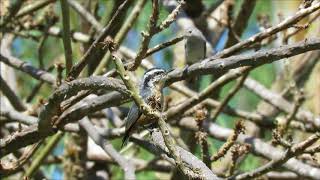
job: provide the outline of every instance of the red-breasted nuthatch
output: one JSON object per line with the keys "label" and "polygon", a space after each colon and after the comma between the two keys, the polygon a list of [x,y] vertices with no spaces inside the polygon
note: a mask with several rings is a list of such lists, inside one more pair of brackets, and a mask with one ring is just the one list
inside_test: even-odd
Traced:
{"label": "red-breasted nuthatch", "polygon": [[[163,110],[162,109],[162,103],[163,99],[162,90],[164,85],[164,81],[166,74],[165,70],[158,68],[152,68],[145,72],[142,81],[140,85],[140,95],[145,102],[146,103],[153,109],[159,111]],[[134,103],[133,104],[129,111],[125,124],[125,133],[122,144],[122,148],[134,131],[138,129],[139,128],[153,124],[156,122],[156,119],[148,118],[144,115],[140,111],[138,106]]]}

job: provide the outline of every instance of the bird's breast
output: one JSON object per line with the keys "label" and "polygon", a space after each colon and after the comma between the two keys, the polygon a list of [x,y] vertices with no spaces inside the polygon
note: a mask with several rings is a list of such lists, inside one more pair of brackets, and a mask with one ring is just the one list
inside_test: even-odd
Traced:
{"label": "bird's breast", "polygon": [[161,93],[155,93],[154,95],[150,96],[147,98],[147,102],[146,102],[152,109],[160,111],[162,107],[161,106]]}

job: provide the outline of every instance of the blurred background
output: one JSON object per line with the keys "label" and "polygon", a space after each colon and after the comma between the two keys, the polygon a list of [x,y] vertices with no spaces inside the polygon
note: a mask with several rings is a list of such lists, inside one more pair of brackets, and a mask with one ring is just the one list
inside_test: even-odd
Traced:
{"label": "blurred background", "polygon": [[[53,69],[52,74],[57,74],[57,68],[50,68],[56,64],[64,62],[64,48],[62,39],[55,36],[44,34],[45,29],[52,26],[63,29],[60,1],[49,4],[41,10],[35,12],[31,18],[36,22],[42,22],[43,27],[39,28],[29,28],[16,34],[12,43],[12,55],[24,60],[41,69]],[[294,14],[298,10],[302,0],[257,0],[247,26],[242,34],[241,39],[246,39],[267,27],[275,25],[284,19]],[[288,84],[292,67],[299,60],[299,56],[295,56],[293,60],[286,60],[264,65],[252,71],[249,76],[260,82],[268,88],[278,91]],[[12,87],[20,98],[31,104],[37,104],[43,99],[47,99],[53,91],[52,87],[45,82],[41,87],[37,95],[31,98],[30,95],[34,88],[38,86],[39,82],[19,71],[12,73],[1,67],[2,76],[11,79],[7,83]],[[41,166],[41,170],[48,179],[63,179],[69,160],[73,161],[68,154],[72,154],[74,150],[74,140],[68,132],[61,137],[51,154],[59,158]],[[168,70],[179,67],[183,67],[184,51],[183,53],[184,40],[174,45],[169,47],[154,54],[149,58],[154,65]],[[151,1],[147,0],[137,20],[123,40],[122,45],[137,53],[141,40],[141,31],[146,30],[151,12]],[[120,3],[116,0],[76,0],[93,14],[102,25],[106,24],[112,16],[113,8]],[[306,101],[303,105],[319,116],[320,110],[319,104],[320,100],[319,94],[314,93],[319,88],[319,83],[320,65],[318,61],[304,87]],[[254,111],[262,100],[244,87],[229,101],[229,106],[248,111]],[[74,9],[70,7],[70,27],[72,32],[81,32],[88,35],[94,34],[96,30],[77,13]],[[170,27],[152,38],[149,47],[157,45],[176,37],[181,34],[183,30],[179,24],[174,22]],[[267,162],[258,157],[247,154],[238,166],[241,171],[252,170]],[[307,37],[319,36],[319,21],[315,21],[310,27],[302,31],[289,40],[289,43],[299,41]],[[73,39],[72,44],[72,57],[75,62],[82,57],[89,44]],[[228,28],[222,28],[221,32],[216,34],[217,39],[212,48],[213,54],[224,49],[228,35]],[[146,161],[153,160],[155,156],[140,147],[125,151],[127,157],[133,156]],[[138,179],[168,179],[168,174],[151,171],[141,171],[136,174]],[[271,138],[271,131],[257,130],[249,121],[246,125],[248,134],[255,134],[268,142]],[[238,118],[229,116],[225,114],[220,114],[215,122],[224,127],[233,128]],[[123,179],[123,171],[116,165],[108,164],[107,170],[112,174],[111,179]],[[209,137],[210,152],[216,152],[224,142]],[[231,82],[221,89],[216,98],[221,101],[236,82]],[[240,10],[243,0],[233,0],[232,16],[236,16]],[[207,87],[212,81],[212,76],[202,76],[200,80],[200,89]],[[2,17],[7,10],[6,8],[16,0],[3,0],[1,4]],[[168,9],[160,3],[160,22],[168,16]],[[213,164],[216,169],[227,168],[226,160],[221,159]],[[220,0],[202,0],[205,9],[217,4]],[[281,37],[261,48],[277,47],[282,44]],[[121,139],[117,138],[111,141],[114,147],[120,151]],[[272,86],[276,78],[283,78],[283,85]],[[27,0],[22,7],[26,7],[41,0]],[[137,75],[141,77],[145,70],[139,67]],[[114,68],[113,63],[108,63],[104,70]],[[196,146],[195,155],[200,157],[200,148]],[[166,88],[166,95],[175,93]],[[131,5],[127,13],[129,14],[134,5]],[[293,135],[305,137],[305,134],[297,134]],[[122,107],[130,107],[129,102]],[[82,41],[91,42],[90,38]],[[89,66],[86,72],[92,71]],[[278,33],[278,37],[284,34]],[[85,72],[80,76],[86,76]],[[64,163],[60,163],[61,157]],[[254,51],[250,49],[247,53]],[[231,158],[227,156],[223,158]]]}

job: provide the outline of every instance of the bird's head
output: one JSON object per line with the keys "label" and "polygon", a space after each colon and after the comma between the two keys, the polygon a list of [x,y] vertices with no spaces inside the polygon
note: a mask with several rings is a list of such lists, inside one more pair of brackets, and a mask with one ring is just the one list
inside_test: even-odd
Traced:
{"label": "bird's head", "polygon": [[143,77],[143,81],[142,82],[144,87],[153,88],[163,88],[163,86],[165,82],[165,78],[167,74],[165,70],[160,68],[153,68],[146,71]]}
{"label": "bird's head", "polygon": [[205,39],[204,36],[200,30],[194,27],[190,27],[186,29],[185,32],[184,37],[187,38],[198,38]]}

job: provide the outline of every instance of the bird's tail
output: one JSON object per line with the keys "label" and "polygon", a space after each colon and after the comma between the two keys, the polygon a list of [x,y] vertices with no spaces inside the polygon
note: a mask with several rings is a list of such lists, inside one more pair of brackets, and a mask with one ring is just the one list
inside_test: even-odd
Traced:
{"label": "bird's tail", "polygon": [[129,131],[126,131],[124,136],[122,140],[122,143],[121,148],[123,148],[125,144],[127,144],[128,141],[130,136]]}
{"label": "bird's tail", "polygon": [[135,122],[131,125],[132,126],[128,128],[125,132],[123,139],[122,138],[122,143],[121,148],[123,148],[123,147],[129,140],[131,135],[132,135],[134,128],[133,127],[135,126],[136,122]]}

